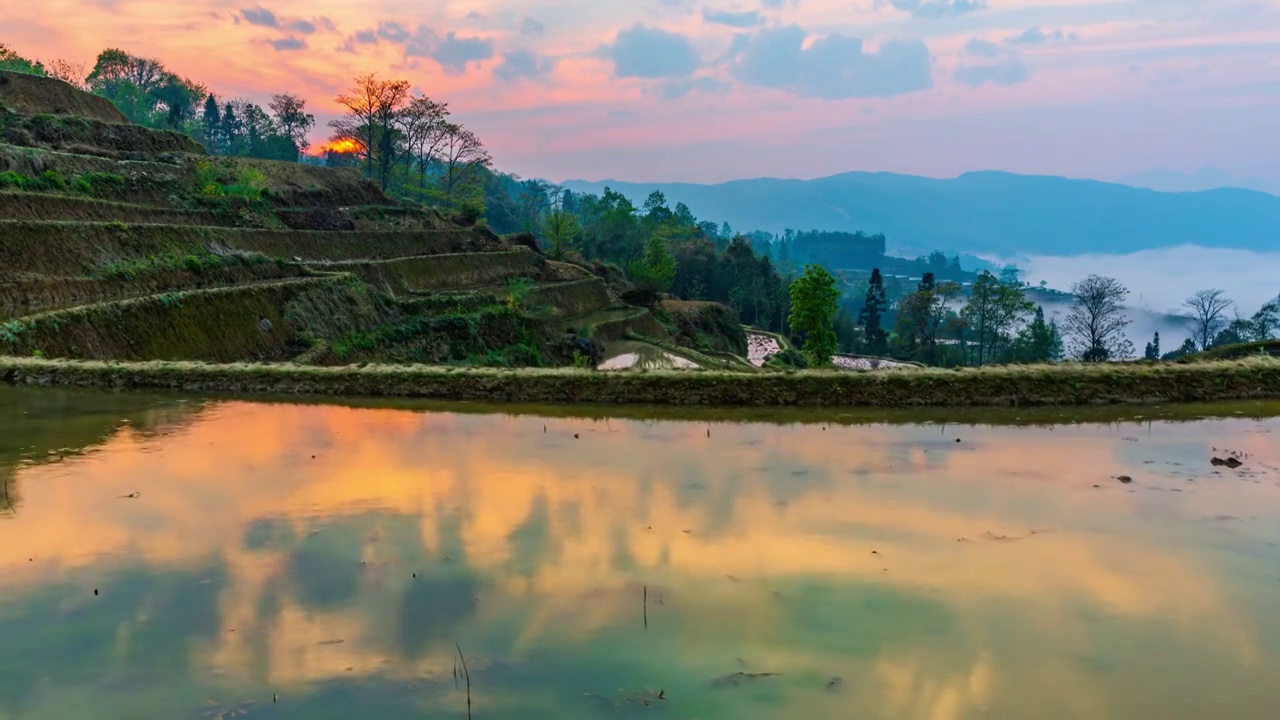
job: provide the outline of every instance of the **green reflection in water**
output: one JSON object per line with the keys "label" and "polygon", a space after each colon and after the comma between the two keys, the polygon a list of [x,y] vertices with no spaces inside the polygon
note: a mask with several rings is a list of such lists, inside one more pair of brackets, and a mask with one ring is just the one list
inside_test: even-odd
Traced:
{"label": "green reflection in water", "polygon": [[[1280,453],[1280,425],[1255,404],[1216,406],[1220,420],[1041,427],[904,424],[908,416],[883,416],[876,425],[715,424],[708,435],[707,417],[666,421],[420,412],[422,408],[360,408],[1,389],[0,467],[15,498],[0,527],[0,718],[335,718],[466,717],[466,684],[454,681],[456,642],[467,655],[476,718],[696,717],[701,718],[1267,718],[1280,698]],[[1245,468],[1227,473],[1208,464],[1209,457],[1228,448],[1247,458]]]}

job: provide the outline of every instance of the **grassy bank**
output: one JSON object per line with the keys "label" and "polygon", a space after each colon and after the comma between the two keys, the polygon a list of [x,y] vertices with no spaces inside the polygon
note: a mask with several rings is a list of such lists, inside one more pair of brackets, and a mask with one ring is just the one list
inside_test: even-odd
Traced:
{"label": "grassy bank", "polygon": [[310,367],[288,364],[209,364],[189,362],[149,362],[123,363],[0,357],[0,380],[14,384],[74,386],[164,390],[225,394],[279,394],[325,396],[401,397],[442,400],[561,404],[775,407],[946,407],[1065,405],[1177,402],[1280,398],[1280,360],[1262,358],[1190,365],[1168,364],[1154,366],[1122,365],[1019,366],[957,370],[927,370],[877,373],[813,372],[755,374],[674,371],[607,373],[573,370],[532,370],[457,369],[414,365],[367,365],[360,367]]}
{"label": "grassy bank", "polygon": [[495,237],[488,237],[476,231],[461,229],[447,231],[335,232],[155,225],[127,225],[116,223],[35,222],[0,220],[0,279],[31,273],[50,275],[93,275],[108,265],[146,260],[150,257],[224,252],[229,250],[259,253],[270,257],[299,258],[308,261],[368,260],[506,249]]}

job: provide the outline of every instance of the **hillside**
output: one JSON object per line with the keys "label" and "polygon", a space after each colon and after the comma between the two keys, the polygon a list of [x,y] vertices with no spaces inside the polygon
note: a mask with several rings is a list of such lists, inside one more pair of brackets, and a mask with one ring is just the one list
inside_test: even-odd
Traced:
{"label": "hillside", "polygon": [[102,360],[290,361],[326,365],[373,362],[479,365],[557,365],[600,359],[605,344],[633,334],[665,341],[672,337],[651,311],[619,301],[619,289],[583,267],[546,259],[530,236],[502,238],[484,226],[450,221],[436,212],[391,201],[356,171],[241,158],[213,157],[187,136],[122,123],[95,98],[59,81],[0,72],[0,355]]}
{"label": "hillside", "polygon": [[1206,167],[1193,174],[1160,168],[1132,174],[1118,179],[1121,184],[1165,192],[1196,192],[1222,188],[1231,188],[1251,190],[1280,196],[1280,183],[1270,181],[1257,177],[1235,177],[1211,167]]}
{"label": "hillside", "polygon": [[567,181],[571,190],[600,193],[606,185],[640,203],[655,188],[672,200],[685,202],[695,215],[725,218],[735,229],[783,232],[785,228],[884,232],[892,248],[908,254],[937,249],[949,253],[1071,255],[1087,253],[1124,253],[1186,244],[1256,250],[1274,250],[1280,225],[1280,197],[1247,190],[1223,189],[1192,193],[1166,193],[1101,182],[992,172],[977,172],[946,180],[885,173],[850,173],[812,180],[751,179],[714,185]]}

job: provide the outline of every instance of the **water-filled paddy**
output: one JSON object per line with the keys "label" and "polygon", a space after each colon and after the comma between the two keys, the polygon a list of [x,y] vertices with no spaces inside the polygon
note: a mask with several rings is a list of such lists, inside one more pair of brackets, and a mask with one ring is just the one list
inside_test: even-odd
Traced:
{"label": "water-filled paddy", "polygon": [[[474,718],[1173,718],[1272,718],[1280,697],[1280,425],[1274,405],[1219,406],[1226,420],[1101,422],[1080,425],[936,424],[939,415],[826,416],[814,424],[569,417],[280,404],[0,388],[0,718],[338,718],[467,717],[467,690],[457,648],[466,656]],[[1210,463],[1232,452],[1244,463],[1235,469]],[[1011,421],[1014,415],[955,416],[987,422]]]}

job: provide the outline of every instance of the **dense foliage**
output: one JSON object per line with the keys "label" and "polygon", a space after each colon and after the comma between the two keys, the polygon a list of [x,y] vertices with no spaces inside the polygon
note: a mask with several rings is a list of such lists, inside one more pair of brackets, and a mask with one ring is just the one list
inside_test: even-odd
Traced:
{"label": "dense foliage", "polygon": [[803,351],[809,364],[816,367],[828,365],[837,348],[837,338],[833,328],[833,320],[838,308],[839,291],[835,288],[835,279],[821,265],[811,264],[806,266],[804,274],[791,283],[789,295],[791,302],[789,319],[792,330],[803,337]]}

